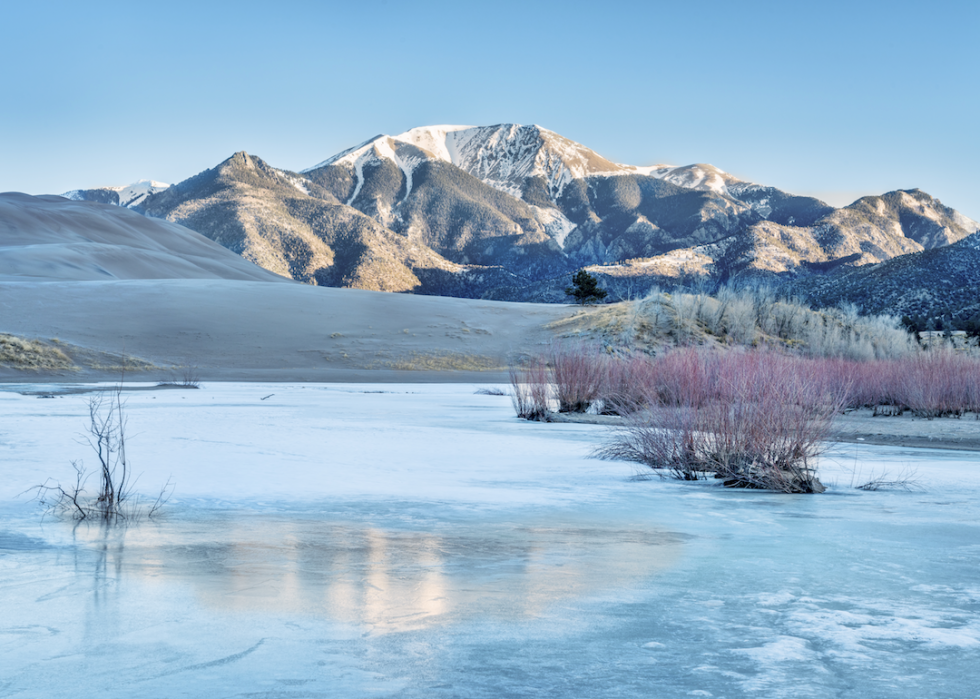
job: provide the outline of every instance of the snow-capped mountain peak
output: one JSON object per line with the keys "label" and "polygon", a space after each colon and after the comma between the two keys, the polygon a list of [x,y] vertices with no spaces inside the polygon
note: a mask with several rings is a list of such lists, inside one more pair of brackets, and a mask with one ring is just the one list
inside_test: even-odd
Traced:
{"label": "snow-capped mountain peak", "polygon": [[139,205],[150,195],[164,190],[170,187],[169,184],[149,179],[142,179],[134,183],[123,186],[111,186],[94,188],[90,190],[72,190],[62,194],[65,198],[73,200],[96,200],[100,198],[91,196],[91,192],[102,192],[107,200],[105,203],[112,203],[127,208],[132,208]]}
{"label": "snow-capped mountain peak", "polygon": [[[501,124],[492,126],[440,125],[417,127],[395,136],[381,135],[336,155],[304,171],[309,172],[326,166],[347,164],[359,172],[368,161],[377,158],[393,159],[409,175],[408,160],[416,164],[426,159],[451,163],[493,187],[519,197],[528,178],[542,178],[553,201],[557,201],[570,181],[587,177],[637,174],[661,179],[683,187],[709,191],[725,195],[728,185],[742,182],[716,167],[706,164],[637,166],[615,163],[584,146],[538,125]],[[401,145],[413,146],[417,151],[406,151]]]}

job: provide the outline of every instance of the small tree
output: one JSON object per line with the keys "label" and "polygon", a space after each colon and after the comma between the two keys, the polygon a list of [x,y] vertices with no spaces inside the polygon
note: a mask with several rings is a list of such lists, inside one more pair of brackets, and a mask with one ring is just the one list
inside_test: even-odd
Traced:
{"label": "small tree", "polygon": [[601,300],[607,296],[607,292],[605,290],[598,288],[598,279],[583,269],[577,272],[572,280],[574,286],[565,288],[565,294],[575,297],[577,303],[584,304],[593,303]]}

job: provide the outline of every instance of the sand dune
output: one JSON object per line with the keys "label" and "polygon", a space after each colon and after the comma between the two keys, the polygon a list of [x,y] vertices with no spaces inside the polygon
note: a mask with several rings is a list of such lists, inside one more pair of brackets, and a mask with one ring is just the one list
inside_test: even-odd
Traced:
{"label": "sand dune", "polygon": [[286,279],[260,268],[203,236],[182,226],[162,220],[150,219],[132,211],[115,206],[69,200],[55,196],[33,196],[17,193],[2,193],[0,197],[0,280],[19,281],[45,281],[131,279],[236,279],[287,283]]}
{"label": "sand dune", "polygon": [[[517,355],[541,348],[553,335],[543,326],[572,312],[569,307],[544,304],[514,304],[286,284],[221,280],[134,280],[103,282],[0,282],[0,332],[34,338],[53,338],[85,348],[136,356],[157,365],[160,370],[139,372],[132,380],[164,377],[189,366],[203,379],[273,380],[502,380],[502,368]],[[65,372],[64,380],[77,380],[98,375],[99,371]],[[30,374],[0,370],[4,380],[34,380]]]}
{"label": "sand dune", "polygon": [[0,379],[20,381],[113,379],[117,377],[118,355],[129,355],[143,362],[122,362],[141,369],[130,374],[130,381],[170,378],[190,370],[202,379],[273,380],[499,380],[503,369],[515,356],[537,349],[552,336],[544,326],[571,313],[570,307],[542,304],[520,304],[395,294],[302,285],[269,273],[189,229],[113,206],[18,194],[1,194],[0,199],[0,332],[32,339],[59,339],[56,348],[74,358],[77,368],[58,372],[28,371],[0,367]]}

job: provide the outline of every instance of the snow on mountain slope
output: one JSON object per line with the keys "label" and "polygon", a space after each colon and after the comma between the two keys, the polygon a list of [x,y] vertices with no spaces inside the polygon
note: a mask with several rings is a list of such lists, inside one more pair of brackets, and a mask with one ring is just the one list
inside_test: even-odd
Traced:
{"label": "snow on mountain slope", "polygon": [[619,174],[627,169],[603,158],[589,148],[536,125],[506,124],[488,127],[474,127],[454,130],[450,127],[424,127],[411,130],[394,138],[419,144],[433,144],[442,156],[449,155],[452,163],[496,188],[520,195],[526,178],[541,177],[546,181],[549,194],[553,200],[561,196],[565,186],[574,179],[601,174]]}
{"label": "snow on mountain slope", "polygon": [[394,136],[382,135],[332,157],[303,172],[344,163],[362,167],[372,158],[392,158],[391,151],[398,155],[398,144],[411,144],[421,151],[420,156],[451,163],[499,190],[520,198],[527,179],[539,177],[545,180],[548,192],[553,201],[557,200],[572,180],[588,177],[637,174],[661,179],[686,188],[708,191],[723,195],[728,194],[727,185],[741,181],[716,167],[705,164],[678,166],[663,165],[641,166],[614,163],[586,147],[538,125],[502,124],[484,127],[453,125],[442,125],[418,127]]}
{"label": "snow on mountain slope", "polygon": [[628,174],[636,168],[610,162],[584,146],[536,125],[505,124],[485,127],[441,125],[415,128],[393,137],[382,135],[330,158],[303,172],[307,172],[327,166],[348,163],[361,167],[372,158],[403,158],[399,146],[403,144],[415,146],[419,156],[451,163],[499,190],[520,198],[525,179],[533,177],[544,177],[553,200],[560,197],[565,186],[572,180],[594,175]]}
{"label": "snow on mountain slope", "polygon": [[659,165],[644,167],[638,167],[626,166],[636,173],[664,180],[676,185],[692,189],[714,192],[721,195],[729,195],[728,184],[742,182],[729,174],[709,164],[695,164],[684,166],[675,166]]}
{"label": "snow on mountain slope", "polygon": [[404,141],[383,134],[368,141],[334,156],[302,172],[305,173],[325,167],[347,165],[354,169],[356,177],[356,184],[353,192],[346,204],[351,205],[357,199],[364,182],[363,170],[367,164],[383,160],[393,161],[402,171],[406,178],[406,199],[412,190],[413,173],[416,167],[427,159],[433,158],[432,154]]}
{"label": "snow on mountain slope", "polygon": [[91,200],[90,192],[114,192],[118,200],[112,202],[122,207],[132,208],[142,203],[150,195],[169,188],[169,184],[149,179],[143,179],[125,186],[114,186],[94,188],[90,190],[72,190],[61,195],[68,199],[78,201]]}

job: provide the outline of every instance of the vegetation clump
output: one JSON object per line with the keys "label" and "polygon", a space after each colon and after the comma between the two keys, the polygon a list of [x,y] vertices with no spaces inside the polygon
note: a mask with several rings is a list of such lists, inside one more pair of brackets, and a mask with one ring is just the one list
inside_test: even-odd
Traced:
{"label": "vegetation clump", "polygon": [[75,368],[74,362],[60,349],[40,341],[34,341],[7,334],[0,334],[0,365],[8,366],[16,369],[41,371],[46,370],[63,370]]}
{"label": "vegetation clump", "polygon": [[959,417],[971,412],[980,417],[980,358],[940,350],[924,351],[904,358],[861,361],[832,357],[808,357],[776,351],[767,347],[731,349],[691,347],[668,350],[657,356],[622,353],[587,345],[554,344],[549,352],[510,374],[517,416],[538,421],[558,420],[558,413],[590,413],[623,416],[621,426],[596,455],[639,462],[661,474],[689,481],[715,476],[731,487],[762,488],[791,493],[821,492],[823,487],[816,475],[816,459],[831,440],[835,417],[849,408],[872,407],[880,414],[901,414],[907,410],[920,417]]}

